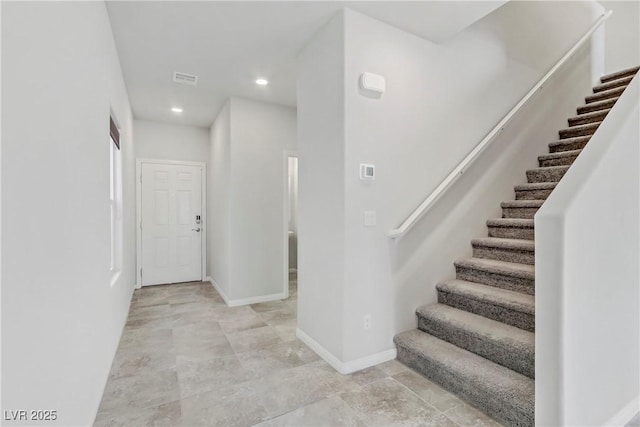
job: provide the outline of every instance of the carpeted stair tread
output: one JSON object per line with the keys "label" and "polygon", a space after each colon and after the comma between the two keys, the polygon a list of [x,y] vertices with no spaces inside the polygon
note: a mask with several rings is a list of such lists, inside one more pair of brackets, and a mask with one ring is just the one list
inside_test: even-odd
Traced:
{"label": "carpeted stair tread", "polygon": [[576,150],[570,150],[552,153],[544,155],[538,156],[538,160],[540,167],[556,166],[567,165],[571,165],[575,160],[582,150],[578,149]]}
{"label": "carpeted stair tread", "polygon": [[454,261],[454,265],[457,267],[463,267],[492,273],[533,280],[535,276],[535,270],[534,266],[530,265],[494,260],[475,258],[467,258]]}
{"label": "carpeted stair tread", "polygon": [[585,97],[585,103],[589,104],[595,102],[613,98],[619,97],[622,93],[626,87],[620,87],[600,92],[595,94],[589,95]]}
{"label": "carpeted stair tread", "polygon": [[438,294],[438,302],[492,319],[529,331],[535,331],[535,297],[531,295],[458,279],[438,283],[436,287]]}
{"label": "carpeted stair tread", "polygon": [[448,342],[529,377],[534,379],[534,333],[443,304],[433,304],[417,308],[416,313],[418,320],[418,329],[438,338]]}
{"label": "carpeted stair tread", "polygon": [[555,153],[565,151],[571,151],[584,148],[590,139],[591,135],[587,136],[573,138],[570,138],[552,142],[548,144],[550,153]]}
{"label": "carpeted stair tread", "polygon": [[469,281],[527,294],[535,294],[535,270],[533,265],[481,258],[473,258],[461,259],[454,262],[457,279]]}
{"label": "carpeted stair tread", "polygon": [[538,156],[538,160],[540,161],[557,159],[567,157],[576,157],[583,150],[579,149],[577,150],[570,150],[561,152],[557,152]]}
{"label": "carpeted stair tread", "polygon": [[511,426],[534,426],[534,380],[440,339],[416,329],[396,335],[393,340],[398,349],[398,359],[448,390],[462,397],[499,421]]}
{"label": "carpeted stair tread", "polygon": [[589,123],[598,122],[602,121],[611,110],[611,108],[608,108],[601,110],[583,114],[572,117],[568,119],[568,123],[570,127]]}
{"label": "carpeted stair tread", "polygon": [[619,87],[626,87],[630,83],[634,76],[628,76],[626,77],[620,78],[603,83],[594,87],[593,88],[593,92],[596,93],[608,90]]}
{"label": "carpeted stair tread", "polygon": [[507,239],[487,237],[483,238],[472,239],[471,243],[474,246],[478,246],[494,248],[500,248],[534,252],[534,242],[529,240],[515,239]]}
{"label": "carpeted stair tread", "polygon": [[543,167],[527,170],[526,173],[527,179],[529,183],[552,182],[558,182],[564,175],[568,170],[570,166],[568,165],[562,165],[560,166],[553,166]]}
{"label": "carpeted stair tread", "polygon": [[513,200],[511,201],[505,201],[501,202],[501,207],[504,208],[540,208],[545,201],[539,200]]}
{"label": "carpeted stair tread", "polygon": [[574,126],[560,130],[559,133],[559,137],[561,140],[564,139],[582,136],[592,135],[597,129],[600,125],[602,121],[597,121],[599,122],[590,123]]}
{"label": "carpeted stair tread", "polygon": [[518,199],[520,200],[506,201],[501,203],[502,212],[503,218],[533,219],[535,214],[545,201],[541,199],[526,200],[528,199]]}
{"label": "carpeted stair tread", "polygon": [[477,300],[491,303],[491,304],[533,315],[535,314],[535,296],[507,290],[472,282],[456,279],[446,281],[438,283],[436,289],[442,291],[462,295]]}
{"label": "carpeted stair tread", "polygon": [[605,109],[610,109],[615,104],[618,99],[618,97],[613,98],[598,102],[594,102],[577,108],[577,112],[579,115],[602,110]]}
{"label": "carpeted stair tread", "polygon": [[637,66],[625,69],[612,73],[605,75],[600,78],[600,81],[603,83],[618,79],[623,78],[630,75],[634,75],[640,70],[640,66]]}
{"label": "carpeted stair tread", "polygon": [[508,238],[521,239],[534,240],[534,223],[533,219],[505,218],[488,219],[486,223],[489,237]]}
{"label": "carpeted stair tread", "polygon": [[553,182],[540,182],[538,183],[528,183],[515,185],[514,188],[517,191],[528,191],[533,190],[550,189],[554,189],[557,183]]}
{"label": "carpeted stair tread", "polygon": [[533,240],[488,237],[484,238],[473,239],[471,242],[473,250],[473,257],[476,258],[490,259],[494,260],[526,264],[533,264],[535,260],[534,244]]}
{"label": "carpeted stair tread", "polygon": [[505,218],[494,218],[486,221],[487,226],[492,227],[520,228],[534,228],[534,223],[533,219],[527,219]]}

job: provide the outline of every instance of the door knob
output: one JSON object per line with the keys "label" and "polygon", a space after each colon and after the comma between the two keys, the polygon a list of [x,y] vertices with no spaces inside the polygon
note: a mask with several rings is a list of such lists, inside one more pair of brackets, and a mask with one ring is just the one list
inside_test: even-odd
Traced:
{"label": "door knob", "polygon": [[201,228],[199,227],[195,229],[192,229],[192,231],[200,232],[201,230]]}

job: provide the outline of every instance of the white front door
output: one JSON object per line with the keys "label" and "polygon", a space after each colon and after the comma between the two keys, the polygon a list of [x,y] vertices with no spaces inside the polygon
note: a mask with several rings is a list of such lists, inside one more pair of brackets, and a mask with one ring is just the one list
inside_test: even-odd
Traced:
{"label": "white front door", "polygon": [[141,169],[141,251],[142,285],[151,285],[202,280],[201,266],[202,234],[203,225],[201,219],[201,180],[202,170],[200,166],[192,166],[172,164],[143,163]]}

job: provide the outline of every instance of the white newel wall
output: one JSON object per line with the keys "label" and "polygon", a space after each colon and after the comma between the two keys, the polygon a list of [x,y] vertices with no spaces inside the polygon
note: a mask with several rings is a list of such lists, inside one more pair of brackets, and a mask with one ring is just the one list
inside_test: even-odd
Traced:
{"label": "white newel wall", "polygon": [[640,79],[637,75],[566,175],[537,214],[535,219],[536,241],[536,423],[543,425],[625,425],[640,408],[639,364],[640,356],[639,194],[640,190],[639,162],[640,124]]}
{"label": "white newel wall", "polygon": [[228,100],[219,113],[210,130],[210,146],[209,150],[207,191],[208,215],[208,234],[207,243],[208,247],[207,254],[208,258],[207,271],[209,278],[213,281],[223,294],[229,294],[229,211],[230,189],[230,162],[231,158],[230,139],[230,103]]}
{"label": "white newel wall", "polygon": [[302,333],[301,337],[309,337],[317,344],[314,350],[324,349],[337,360],[343,360],[343,296],[345,259],[344,248],[344,136],[345,129],[344,118],[344,16],[340,13],[330,21],[324,29],[320,31],[301,53],[298,62],[298,143],[299,165],[298,232],[298,328]]}

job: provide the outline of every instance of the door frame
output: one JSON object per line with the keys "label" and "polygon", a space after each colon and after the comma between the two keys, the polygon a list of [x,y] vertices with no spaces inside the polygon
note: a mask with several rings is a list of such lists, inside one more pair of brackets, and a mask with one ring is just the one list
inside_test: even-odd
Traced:
{"label": "door frame", "polygon": [[201,227],[202,231],[201,236],[201,280],[205,280],[206,274],[207,246],[207,192],[206,188],[207,176],[206,162],[179,161],[159,159],[140,158],[136,158],[136,242],[136,288],[140,289],[142,285],[141,268],[142,270],[142,247],[141,224],[142,214],[141,210],[142,200],[141,188],[142,180],[142,164],[149,164],[174,165],[187,166],[196,166],[201,168]]}
{"label": "door frame", "polygon": [[[283,202],[283,230],[284,234],[283,241],[284,279],[283,277],[284,284],[283,295],[286,300],[289,296],[289,253],[288,246],[289,242],[288,229],[288,219],[290,199],[289,200],[288,161],[289,157],[294,157],[298,159],[298,173],[299,175],[300,161],[298,152],[293,150],[284,150],[283,155],[283,168],[284,172],[283,187],[284,193]],[[298,250],[299,248],[299,239],[298,241]]]}

